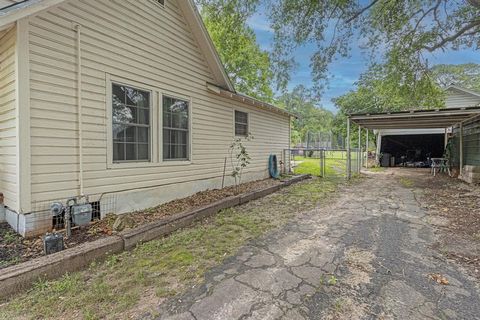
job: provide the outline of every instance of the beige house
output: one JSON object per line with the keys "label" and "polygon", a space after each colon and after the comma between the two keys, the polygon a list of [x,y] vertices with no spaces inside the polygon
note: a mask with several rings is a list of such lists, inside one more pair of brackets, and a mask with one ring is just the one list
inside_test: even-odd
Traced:
{"label": "beige house", "polygon": [[[268,178],[268,156],[274,154],[281,158],[290,141],[290,113],[236,92],[228,78],[192,0],[0,0],[0,127],[0,190],[4,195],[5,211],[0,213],[0,220],[6,220],[20,233],[26,236],[40,234],[51,229],[53,222],[49,209],[51,202],[86,195],[100,217],[109,212],[122,213],[147,208],[203,190],[221,187],[225,159],[230,144],[235,137],[251,133],[255,138],[247,144],[252,161],[244,176],[244,180]],[[233,184],[229,174],[230,169],[227,165],[226,184]]]}

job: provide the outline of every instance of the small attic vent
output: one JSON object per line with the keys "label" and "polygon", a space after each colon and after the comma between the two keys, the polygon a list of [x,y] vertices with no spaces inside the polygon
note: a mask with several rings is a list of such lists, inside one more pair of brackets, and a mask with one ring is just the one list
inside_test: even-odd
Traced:
{"label": "small attic vent", "polygon": [[165,0],[156,0],[156,1],[159,5],[164,6],[165,4]]}

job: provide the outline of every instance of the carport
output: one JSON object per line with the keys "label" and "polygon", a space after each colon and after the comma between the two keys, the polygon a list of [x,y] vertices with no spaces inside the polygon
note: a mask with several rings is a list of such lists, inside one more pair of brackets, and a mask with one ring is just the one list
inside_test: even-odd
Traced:
{"label": "carport", "polygon": [[[480,106],[475,107],[453,108],[429,110],[418,110],[394,112],[376,113],[366,113],[350,114],[347,119],[347,179],[351,178],[352,171],[351,150],[351,124],[358,125],[358,144],[361,151],[362,149],[361,133],[364,128],[366,131],[366,140],[365,147],[368,151],[368,136],[370,130],[393,129],[444,129],[446,134],[448,128],[459,127],[459,154],[460,172],[462,172],[463,162],[463,124],[468,121],[472,120],[480,115]],[[359,155],[358,160],[357,170],[359,173],[362,165],[362,157]]]}

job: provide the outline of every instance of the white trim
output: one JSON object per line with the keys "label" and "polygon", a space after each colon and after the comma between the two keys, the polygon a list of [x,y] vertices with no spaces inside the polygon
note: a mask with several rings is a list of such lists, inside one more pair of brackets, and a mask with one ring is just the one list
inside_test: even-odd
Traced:
{"label": "white trim", "polygon": [[454,85],[450,85],[444,90],[447,91],[451,89],[452,89],[475,96],[476,97],[480,97],[480,93],[478,92],[473,91],[465,88]]}
{"label": "white trim", "polygon": [[[158,118],[159,134],[158,132],[159,141],[158,162],[163,165],[190,165],[192,162],[192,156],[193,152],[192,148],[193,144],[192,126],[193,102],[192,98],[189,96],[179,94],[166,90],[161,90],[159,94],[159,114]],[[173,159],[169,160],[164,160],[163,157],[163,96],[165,96],[181,100],[188,102],[188,135],[187,156],[188,160],[177,160]]]}
{"label": "white trim", "polygon": [[[196,38],[199,46],[204,53],[207,61],[218,83],[231,91],[235,90],[226,72],[222,62],[206,28],[195,4],[192,0],[182,0],[177,3],[185,17],[185,19],[189,25],[193,34]],[[13,11],[1,17],[0,22],[0,31],[16,21],[25,17],[39,13],[39,12],[60,4],[68,0],[43,0]]]}
{"label": "white trim", "polygon": [[44,1],[39,1],[30,5],[11,11],[7,14],[1,17],[0,22],[0,30],[6,26],[19,20],[47,9],[66,1],[67,0],[42,0]]}
{"label": "white trim", "polygon": [[235,91],[234,87],[226,72],[225,68],[221,60],[210,36],[206,28],[195,4],[192,0],[182,0],[178,1],[178,5],[182,11],[191,30],[195,37],[199,40],[198,44],[205,54],[206,59],[214,75],[217,82],[230,91]]}
{"label": "white trim", "polygon": [[[244,138],[248,136],[251,132],[250,131],[251,126],[250,125],[250,114],[249,112],[237,107],[233,109],[233,136],[236,138]],[[235,113],[236,111],[241,112],[247,114],[247,135],[237,135],[236,132],[236,122]]]}
{"label": "white trim", "polygon": [[[148,167],[166,167],[192,164],[193,150],[192,117],[193,119],[193,102],[192,97],[156,87],[145,83],[119,76],[115,76],[107,73],[105,81],[106,87],[106,123],[107,149],[107,169],[143,168]],[[112,109],[112,83],[121,84],[127,86],[150,92],[151,93],[150,104],[150,153],[150,161],[113,162]],[[163,120],[162,116],[163,108],[163,95],[170,97],[186,101],[189,103],[189,117],[188,156],[189,160],[163,160]]]}
{"label": "white trim", "polygon": [[29,53],[29,22],[27,18],[17,21],[16,36],[16,57],[15,61],[16,83],[16,140],[16,153],[17,201],[18,213],[31,212],[31,153],[30,116],[30,76]]}
{"label": "white trim", "polygon": [[[131,80],[106,74],[106,109],[107,117],[106,115],[107,123],[107,168],[111,169],[114,168],[130,168],[143,167],[147,164],[154,164],[156,160],[154,155],[157,153],[156,148],[156,142],[154,137],[157,130],[154,124],[155,122],[156,115],[154,106],[157,101],[156,96],[156,88]],[[149,151],[150,153],[149,157],[151,159],[147,161],[113,162],[113,145],[112,122],[113,121],[112,114],[112,86],[114,83],[149,92],[150,94],[150,108],[149,121],[150,127],[149,142],[150,146]]]}
{"label": "white trim", "polygon": [[206,86],[208,91],[223,97],[249,105],[250,105],[260,110],[268,112],[272,112],[286,116],[297,118],[297,116],[285,110],[268,103],[265,103],[259,100],[249,96],[225,90],[211,83],[207,83]]}

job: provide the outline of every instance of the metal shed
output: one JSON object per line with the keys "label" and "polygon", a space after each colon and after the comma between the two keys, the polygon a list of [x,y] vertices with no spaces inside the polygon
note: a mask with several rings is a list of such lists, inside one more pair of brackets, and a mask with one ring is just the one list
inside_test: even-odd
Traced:
{"label": "metal shed", "polygon": [[[418,110],[394,112],[376,113],[368,113],[350,114],[347,119],[347,179],[351,178],[351,160],[350,131],[351,123],[358,125],[359,134],[362,129],[367,129],[366,147],[368,150],[368,136],[369,130],[390,129],[423,129],[442,128],[446,130],[451,127],[459,125],[460,150],[459,148],[460,170],[462,170],[463,162],[463,124],[468,121],[472,120],[480,115],[480,106],[470,107],[441,109],[429,110]],[[359,135],[359,146],[361,146],[361,133]],[[360,170],[360,164],[357,169]]]}

